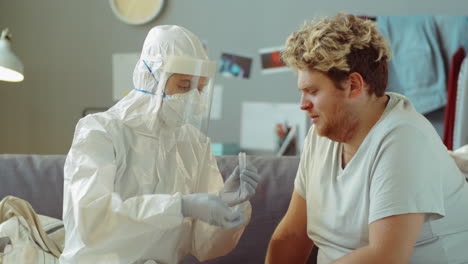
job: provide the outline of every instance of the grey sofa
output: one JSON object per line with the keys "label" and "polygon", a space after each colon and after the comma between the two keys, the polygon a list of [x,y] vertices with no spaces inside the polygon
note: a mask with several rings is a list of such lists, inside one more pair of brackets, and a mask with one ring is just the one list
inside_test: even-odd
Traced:
{"label": "grey sofa", "polygon": [[[247,157],[257,169],[262,177],[255,196],[251,200],[253,210],[251,220],[236,248],[227,255],[204,263],[221,263],[225,264],[234,263],[264,263],[264,259],[270,237],[287,209],[293,188],[294,181],[299,161],[299,157]],[[61,219],[62,215],[63,183],[63,167],[66,156],[58,155],[15,155],[1,154],[0,159],[0,199],[8,195],[16,196],[30,202],[37,213]],[[220,170],[224,178],[230,174],[238,162],[238,156],[221,156],[216,159]],[[184,264],[193,263],[200,263],[194,258],[190,256],[183,261]],[[316,255],[315,249],[307,263],[315,263]]]}

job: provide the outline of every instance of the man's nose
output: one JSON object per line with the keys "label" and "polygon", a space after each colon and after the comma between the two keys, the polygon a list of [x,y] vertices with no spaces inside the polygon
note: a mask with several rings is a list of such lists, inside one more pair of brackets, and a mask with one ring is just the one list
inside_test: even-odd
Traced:
{"label": "man's nose", "polygon": [[301,97],[300,106],[301,110],[308,110],[313,107],[313,105],[311,101],[307,98],[307,96],[302,95]]}

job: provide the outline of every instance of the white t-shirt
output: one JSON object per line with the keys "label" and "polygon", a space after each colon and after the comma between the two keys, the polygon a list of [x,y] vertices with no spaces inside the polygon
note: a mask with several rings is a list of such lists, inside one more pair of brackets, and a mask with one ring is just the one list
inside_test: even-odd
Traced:
{"label": "white t-shirt", "polygon": [[385,217],[408,213],[426,213],[426,218],[413,252],[410,263],[438,264],[449,263],[468,263],[468,186],[463,175],[449,155],[439,136],[432,126],[423,116],[416,112],[408,99],[400,94],[388,93],[390,99],[382,116],[370,131],[349,163],[342,169],[341,158],[343,144],[317,135],[313,126],[308,132],[295,182],[295,191],[307,201],[307,234],[319,248],[318,263],[323,264],[329,263],[361,247],[368,245],[369,223]]}

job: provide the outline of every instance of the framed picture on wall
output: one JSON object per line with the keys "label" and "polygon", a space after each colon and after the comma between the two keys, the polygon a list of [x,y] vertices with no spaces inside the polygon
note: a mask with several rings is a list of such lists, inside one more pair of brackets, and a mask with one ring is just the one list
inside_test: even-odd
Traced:
{"label": "framed picture on wall", "polygon": [[251,68],[252,60],[251,58],[227,53],[222,53],[219,64],[219,72],[222,76],[227,77],[235,77],[247,79],[250,77]]}
{"label": "framed picture on wall", "polygon": [[290,67],[286,66],[282,60],[281,59],[281,53],[283,49],[283,47],[270,47],[272,48],[268,48],[260,49],[259,52],[261,59],[261,63],[262,73],[264,74],[268,74],[289,71],[291,71]]}

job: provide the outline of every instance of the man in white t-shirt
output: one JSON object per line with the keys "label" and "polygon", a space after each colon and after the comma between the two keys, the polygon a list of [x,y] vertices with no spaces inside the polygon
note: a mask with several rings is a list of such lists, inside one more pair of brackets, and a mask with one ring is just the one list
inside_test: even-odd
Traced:
{"label": "man in white t-shirt", "polygon": [[317,264],[410,263],[438,264],[447,263],[468,263],[468,187],[465,178],[448,153],[439,136],[429,122],[417,112],[406,97],[393,93],[385,93],[388,76],[388,61],[391,55],[387,43],[371,21],[340,13],[334,17],[306,23],[289,37],[282,57],[286,64],[298,71],[298,86],[302,96],[301,107],[314,121],[306,139],[289,209],[272,236],[266,258],[266,263],[305,263],[314,245],[319,248]]}

